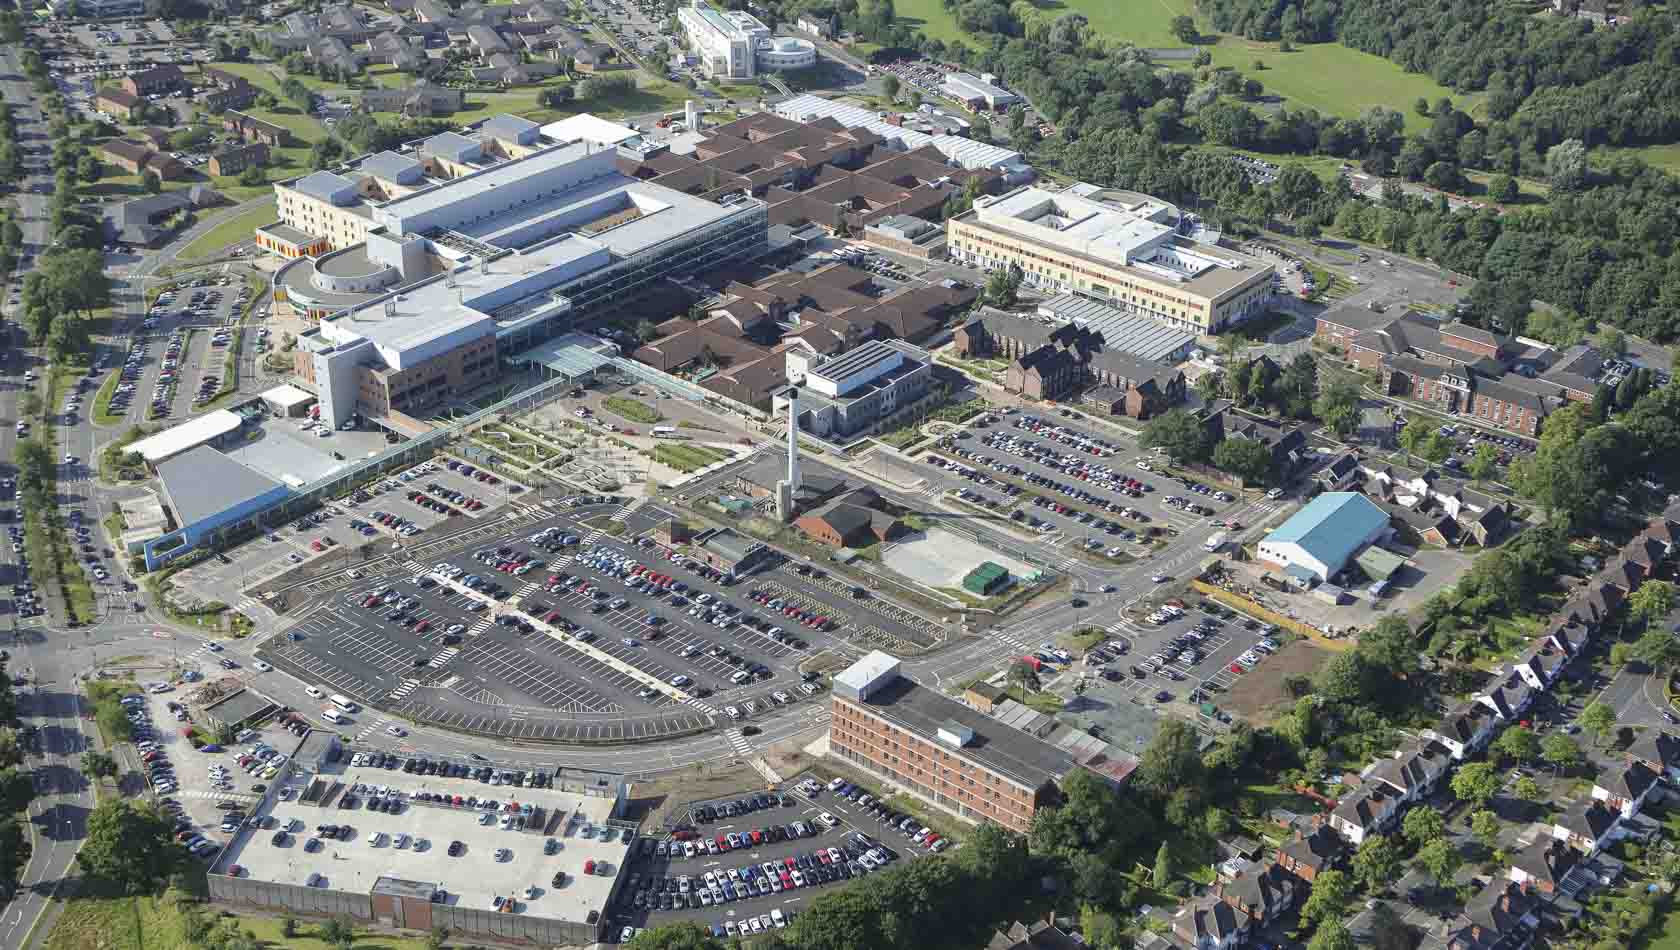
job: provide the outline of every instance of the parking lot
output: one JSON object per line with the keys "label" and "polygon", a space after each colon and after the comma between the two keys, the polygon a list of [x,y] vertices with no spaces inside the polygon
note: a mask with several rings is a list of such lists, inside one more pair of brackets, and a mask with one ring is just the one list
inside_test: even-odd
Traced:
{"label": "parking lot", "polygon": [[[371,572],[313,596],[322,604],[262,650],[265,658],[306,681],[405,717],[505,732],[562,726],[604,736],[614,729],[683,730],[708,727],[719,716],[743,725],[782,706],[821,698],[822,685],[799,671],[801,660],[849,633],[843,598],[817,585],[825,578],[775,573],[779,589],[841,603],[821,630],[814,609],[801,621],[790,602],[771,609],[764,577],[735,581],[630,531],[616,538],[602,530],[612,519],[645,530],[664,519],[656,514],[628,512],[612,500],[600,499],[507,531],[481,535],[403,563],[398,571]],[[373,728],[386,719],[368,714],[351,731]]]}
{"label": "parking lot", "polygon": [[[225,276],[213,279],[206,277],[193,281],[194,286],[162,290],[133,339],[118,371],[123,375],[111,398],[110,413],[126,415],[133,420],[156,422],[184,418],[192,411],[197,411],[220,390],[225,348],[233,342],[229,327],[249,299],[249,292],[236,278]],[[85,391],[99,387],[98,373],[117,361],[102,356],[80,390]]]}
{"label": "parking lot", "polygon": [[968,427],[944,438],[925,457],[930,465],[941,466],[971,483],[957,488],[954,499],[1010,519],[1050,543],[1078,546],[1094,555],[1110,557],[1137,553],[1162,526],[1180,529],[1224,518],[1238,500],[1227,492],[1193,482],[1175,482],[1155,472],[1159,461],[1126,445],[1120,437],[1101,434],[1078,425],[1071,415],[1039,417],[1006,409],[976,418]]}
{"label": "parking lot", "polygon": [[793,918],[812,893],[831,890],[897,861],[914,859],[947,845],[918,842],[895,823],[912,822],[911,832],[921,829],[920,823],[885,807],[873,789],[853,786],[854,801],[840,796],[827,777],[809,773],[795,777],[776,793],[752,792],[733,798],[690,802],[684,811],[684,821],[651,853],[639,857],[625,870],[632,876],[613,911],[616,926],[643,928],[685,919],[723,934],[757,933]]}

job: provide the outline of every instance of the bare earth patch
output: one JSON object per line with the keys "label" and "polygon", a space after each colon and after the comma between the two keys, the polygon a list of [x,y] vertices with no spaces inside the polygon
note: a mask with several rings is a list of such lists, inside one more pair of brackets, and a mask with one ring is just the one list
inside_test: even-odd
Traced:
{"label": "bare earth patch", "polygon": [[1239,715],[1258,726],[1269,724],[1274,716],[1293,699],[1284,688],[1285,679],[1294,676],[1312,676],[1331,653],[1305,640],[1297,640],[1287,645],[1251,672],[1238,677],[1219,703],[1235,715]]}

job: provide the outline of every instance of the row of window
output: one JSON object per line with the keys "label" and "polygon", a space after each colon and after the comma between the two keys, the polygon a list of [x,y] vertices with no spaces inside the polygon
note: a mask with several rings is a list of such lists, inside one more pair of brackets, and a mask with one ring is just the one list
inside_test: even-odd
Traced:
{"label": "row of window", "polygon": [[984,817],[1010,828],[1026,831],[1031,825],[1031,813],[1022,814],[1019,810],[1002,807],[997,802],[979,801],[966,802],[958,799],[975,797],[973,793],[960,789],[955,790],[956,799],[930,786],[918,775],[901,771],[892,763],[883,761],[847,744],[842,736],[831,736],[831,748],[842,756],[872,771],[885,772],[889,779],[916,792],[922,798],[959,809],[963,815]]}
{"label": "row of window", "polygon": [[[1071,265],[1052,257],[975,234],[958,234],[957,248],[978,254],[983,253],[978,245],[995,248],[999,256],[1009,260],[1018,257],[1040,262],[1042,266],[1021,263],[1024,271],[1059,278],[1063,283],[1072,279],[1069,270],[1092,281],[1094,287],[1106,290],[1106,284],[1097,284],[1096,281],[1112,281],[1115,275],[1094,271],[1078,265]],[[1137,295],[1154,298],[1162,302],[1163,308],[1170,306],[1175,314],[1181,308],[1192,311],[1206,310],[1205,305],[1146,285],[1121,279],[1117,282],[1127,291],[1133,292],[1132,296],[1120,295],[1134,302],[1149,303],[1138,299]],[[963,244],[964,238],[974,244]]]}

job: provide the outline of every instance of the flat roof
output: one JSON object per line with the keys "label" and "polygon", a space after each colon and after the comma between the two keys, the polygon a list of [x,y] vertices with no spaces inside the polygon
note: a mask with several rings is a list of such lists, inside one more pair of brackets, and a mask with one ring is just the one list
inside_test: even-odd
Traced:
{"label": "flat roof", "polygon": [[1019,151],[975,141],[962,136],[950,135],[935,136],[889,124],[874,111],[845,103],[828,100],[811,94],[803,94],[776,104],[773,108],[776,113],[792,120],[807,123],[820,118],[832,118],[847,128],[863,127],[889,141],[897,141],[909,152],[924,146],[932,146],[964,169],[988,168],[1024,165],[1024,159]]}
{"label": "flat roof", "polygon": [[203,712],[225,723],[235,724],[247,722],[276,708],[276,704],[271,700],[247,688],[243,688],[204,707]]}
{"label": "flat roof", "polygon": [[207,446],[199,446],[165,461],[158,466],[158,474],[179,526],[183,527],[198,523],[283,486],[281,482],[248,467]]}
{"label": "flat roof", "polygon": [[657,183],[644,181],[614,172],[496,215],[454,228],[458,233],[499,246],[511,243],[512,238],[531,231],[531,226],[545,219],[553,220],[556,234],[586,226],[601,215],[634,209],[638,215],[589,234],[577,232],[577,239],[594,242],[625,258],[678,235],[707,226],[737,210]]}
{"label": "flat roof", "polygon": [[261,398],[266,401],[278,404],[285,408],[290,408],[314,400],[314,396],[303,390],[289,384],[284,384],[261,393]]}
{"label": "flat roof", "polygon": [[582,113],[543,125],[539,132],[545,137],[561,143],[589,142],[601,145],[615,145],[639,137],[639,133],[621,124],[602,119],[589,113]]}
{"label": "flat roof", "polygon": [[[961,756],[1021,785],[1034,789],[1061,778],[1079,766],[1066,751],[1001,723],[969,707],[922,686],[901,675],[892,682],[882,685],[861,702],[836,695],[836,699],[853,703],[949,753]],[[952,721],[972,731],[973,739],[959,749],[940,741],[938,732]]]}
{"label": "flat roof", "polygon": [[1294,543],[1324,563],[1338,569],[1374,529],[1389,522],[1389,515],[1363,494],[1355,492],[1328,492],[1318,496],[1265,537],[1265,542],[1275,544]]}
{"label": "flat roof", "polygon": [[[272,831],[244,830],[228,846],[212,873],[238,863],[250,879],[305,887],[312,872],[324,876],[321,888],[367,895],[384,881],[418,882],[448,891],[447,904],[491,911],[493,896],[518,896],[522,915],[586,923],[590,911],[602,912],[630,847],[619,833],[610,844],[580,835],[584,820],[597,829],[611,816],[614,799],[553,790],[494,787],[466,779],[411,775],[334,763],[322,769],[321,777],[346,783],[348,792],[358,783],[396,789],[407,795],[422,791],[487,797],[532,804],[547,811],[548,826],[561,848],[553,856],[543,855],[544,835],[479,824],[480,810],[448,808],[408,801],[398,815],[315,805],[274,799],[269,807],[252,812],[255,818],[272,814],[282,828],[295,819],[303,830],[283,846],[271,845]],[[355,831],[349,841],[323,839],[321,851],[305,853],[302,842],[321,824],[350,825]],[[424,837],[430,846],[422,850],[392,846],[398,833]],[[585,860],[607,861],[612,875],[582,875]],[[312,773],[296,770],[284,783],[301,791]],[[457,858],[447,854],[451,841],[462,841],[466,851]],[[563,888],[549,886],[556,871],[567,873]],[[511,850],[510,860],[498,861],[493,857],[498,847]],[[375,832],[388,836],[384,846],[371,845]],[[540,893],[527,901],[524,890],[535,884]]]}
{"label": "flat roof", "polygon": [[[590,148],[580,144],[565,144],[544,149],[523,158],[501,162],[476,172],[392,199],[379,206],[383,213],[408,217],[421,215],[465,201],[503,186],[568,165],[589,154]],[[442,133],[437,139],[447,135],[462,138],[454,133]],[[477,147],[477,140],[465,139],[469,143]]]}
{"label": "flat roof", "polygon": [[258,230],[289,244],[301,246],[313,243],[317,239],[308,233],[282,222],[278,222],[262,226]]}
{"label": "flat roof", "polygon": [[160,461],[238,430],[242,424],[241,417],[227,410],[216,410],[133,443],[128,447],[128,451],[140,454],[148,463],[155,464]]}

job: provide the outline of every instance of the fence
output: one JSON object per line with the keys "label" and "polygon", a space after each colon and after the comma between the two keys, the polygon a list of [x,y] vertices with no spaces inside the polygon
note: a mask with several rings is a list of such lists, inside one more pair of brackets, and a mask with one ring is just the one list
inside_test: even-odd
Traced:
{"label": "fence", "polygon": [[1290,631],[1313,641],[1317,645],[1334,651],[1342,651],[1352,648],[1352,643],[1346,640],[1332,640],[1314,627],[1276,612],[1234,592],[1217,587],[1199,579],[1192,579],[1191,588],[1218,601],[1268,623]]}

